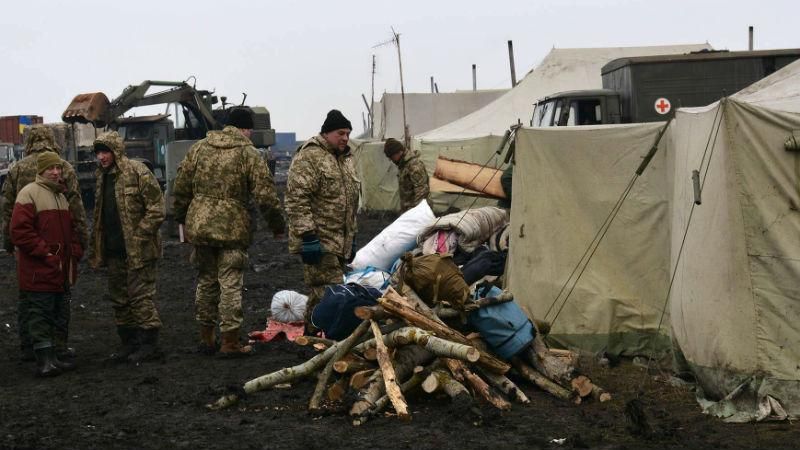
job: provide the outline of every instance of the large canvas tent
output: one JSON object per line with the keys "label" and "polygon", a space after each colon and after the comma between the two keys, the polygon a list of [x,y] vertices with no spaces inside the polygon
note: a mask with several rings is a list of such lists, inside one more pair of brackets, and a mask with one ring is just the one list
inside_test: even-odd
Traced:
{"label": "large canvas tent", "polygon": [[[462,91],[443,93],[411,93],[405,94],[405,109],[406,121],[411,135],[420,134],[447,124],[467,115],[483,107],[503,95],[509,89],[499,89],[495,90]],[[400,140],[404,137],[403,102],[401,94],[395,93],[384,93],[380,101],[373,104],[374,118],[374,130],[372,137],[378,139],[394,138]]]}
{"label": "large canvas tent", "polygon": [[[674,339],[705,393],[715,399],[736,392],[739,396],[712,407],[714,411],[734,421],[758,419],[773,410],[768,396],[779,401],[790,415],[800,416],[800,239],[800,153],[785,151],[783,142],[792,134],[800,136],[800,62],[796,62],[725,100],[705,108],[680,109],[668,137],[674,156],[673,168],[671,265],[677,267],[670,303]],[[699,170],[702,187],[701,205],[695,205],[691,170]]]}
{"label": "large canvas tent", "polygon": [[[549,338],[562,346],[626,355],[663,353],[669,350],[668,326],[657,333],[668,285],[669,239],[667,182],[663,144],[643,175],[637,180],[588,265],[579,263],[633,177],[635,171],[663,128],[663,122],[633,125],[522,129],[517,132],[511,215],[511,241],[508,268],[509,288],[519,303],[529,308],[535,317],[553,322]],[[577,284],[567,280],[575,267],[583,274]]]}
{"label": "large canvas tent", "polygon": [[[784,150],[784,141],[792,135],[800,137],[800,62],[795,63],[721,102],[702,108],[680,109],[660,143],[658,153],[634,187],[563,308],[555,298],[610,211],[663,124],[519,130],[511,216],[512,238],[508,272],[511,292],[538,317],[553,321],[552,340],[566,346],[625,354],[651,354],[666,350],[670,333],[676,354],[694,374],[708,399],[725,399],[707,409],[732,421],[759,420],[771,414],[800,416],[800,177],[800,153]],[[700,198],[696,198],[692,170],[699,171]]]}

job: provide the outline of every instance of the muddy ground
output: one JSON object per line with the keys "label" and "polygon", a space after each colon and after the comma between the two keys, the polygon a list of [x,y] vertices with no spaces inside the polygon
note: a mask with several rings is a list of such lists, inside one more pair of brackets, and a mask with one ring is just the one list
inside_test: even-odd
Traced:
{"label": "muddy ground", "polygon": [[[451,408],[447,399],[413,394],[408,399],[413,420],[403,424],[390,414],[375,418],[360,427],[353,427],[342,410],[314,417],[305,410],[315,381],[301,380],[288,389],[277,389],[254,394],[229,411],[209,412],[203,406],[248,379],[307,360],[314,352],[285,342],[261,345],[256,355],[248,359],[224,360],[195,354],[196,326],[193,317],[194,272],[187,262],[190,248],[172,239],[166,241],[159,274],[158,304],[163,322],[162,342],[166,355],[164,361],[133,365],[104,362],[118,343],[109,304],[104,301],[105,275],[83,267],[72,304],[71,344],[78,350],[78,370],[53,379],[35,379],[33,364],[19,361],[15,310],[17,293],[13,261],[5,252],[0,257],[0,449],[135,449],[202,448],[241,449],[429,448],[444,449],[483,448],[792,448],[800,445],[800,430],[796,424],[784,423],[729,425],[701,413],[689,388],[673,386],[626,361],[614,368],[601,368],[588,359],[584,371],[614,395],[613,401],[601,404],[589,402],[579,406],[561,403],[526,383],[521,383],[532,402],[529,406],[515,405],[510,412],[499,412],[483,404],[473,412]],[[245,330],[262,329],[273,292],[284,289],[303,290],[300,259],[286,254],[286,242],[274,242],[261,232],[251,251],[251,267],[245,275]],[[637,392],[644,392],[643,403],[654,432],[646,437],[630,432],[624,415],[626,402],[637,397]],[[390,221],[390,217],[362,217],[358,244],[362,245]],[[552,440],[565,439],[560,445]]]}

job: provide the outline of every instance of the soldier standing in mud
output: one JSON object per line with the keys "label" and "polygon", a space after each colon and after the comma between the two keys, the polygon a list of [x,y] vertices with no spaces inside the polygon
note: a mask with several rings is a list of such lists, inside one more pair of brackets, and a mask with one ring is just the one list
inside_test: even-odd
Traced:
{"label": "soldier standing in mud", "polygon": [[356,216],[359,200],[360,184],[356,176],[349,141],[349,135],[352,129],[351,123],[337,110],[330,110],[319,133],[301,145],[293,159],[288,174],[285,202],[289,225],[289,251],[300,255],[304,264],[304,281],[310,291],[306,312],[306,325],[308,334],[316,331],[310,319],[312,310],[320,301],[327,285],[342,283],[344,263],[351,260],[355,252]]}
{"label": "soldier standing in mud", "polygon": [[252,112],[241,107],[230,112],[227,125],[222,131],[210,131],[206,138],[194,144],[181,164],[174,185],[175,202],[174,207],[175,220],[180,224],[185,224],[186,238],[194,245],[192,259],[199,271],[195,298],[196,318],[200,326],[200,351],[207,354],[214,354],[216,350],[215,327],[219,325],[222,341],[219,351],[221,356],[242,356],[252,354],[252,346],[242,346],[239,340],[239,332],[243,320],[242,303],[243,271],[247,264],[247,250],[251,243],[253,222],[246,207],[253,202],[257,205],[276,239],[282,238],[286,226],[272,177],[265,162],[259,155],[249,138],[253,127]]}
{"label": "soldier standing in mud", "polygon": [[[2,190],[3,207],[2,224],[4,247],[9,254],[14,254],[15,248],[11,241],[10,226],[13,207],[18,193],[27,185],[35,181],[37,176],[37,157],[43,153],[51,152],[59,156],[60,150],[56,143],[51,129],[41,125],[35,125],[29,131],[25,145],[25,157],[10,168]],[[77,231],[76,239],[82,248],[86,248],[88,237],[85,210],[81,199],[77,175],[73,167],[67,162],[62,160],[62,179],[66,189],[65,193],[72,219]],[[55,313],[54,341],[57,356],[63,360],[75,357],[75,350],[67,345],[70,317],[71,294],[68,288],[60,298]],[[26,302],[21,297],[18,306],[18,327],[22,360],[31,362],[35,359],[30,337],[24,324],[27,320]]]}
{"label": "soldier standing in mud", "polygon": [[55,152],[41,152],[37,158],[37,175],[34,182],[28,184],[19,192],[14,205],[9,229],[12,242],[18,250],[17,266],[21,303],[25,303],[26,317],[22,325],[26,330],[31,342],[37,363],[37,375],[44,377],[59,375],[63,371],[74,369],[74,364],[60,360],[56,355],[54,342],[57,320],[64,303],[63,297],[75,280],[77,273],[77,264],[84,251],[78,240],[79,231],[71,216],[68,202],[63,193],[66,189],[62,182],[62,161]]}
{"label": "soldier standing in mud", "polygon": [[426,200],[429,195],[429,181],[427,172],[424,164],[420,159],[417,151],[406,149],[402,143],[392,138],[386,140],[384,147],[384,153],[398,168],[398,179],[401,213],[406,211],[419,204],[422,200]]}
{"label": "soldier standing in mud", "polygon": [[99,136],[94,142],[94,150],[99,167],[96,172],[96,184],[93,228],[89,261],[93,269],[105,264],[108,268],[108,288],[118,334],[122,344],[120,350],[111,356],[111,360],[120,361],[139,362],[160,357],[161,353],[158,344],[159,332],[162,325],[155,303],[157,262],[161,255],[161,244],[159,229],[165,217],[165,206],[162,191],[153,173],[143,163],[126,158],[123,140],[115,130]]}

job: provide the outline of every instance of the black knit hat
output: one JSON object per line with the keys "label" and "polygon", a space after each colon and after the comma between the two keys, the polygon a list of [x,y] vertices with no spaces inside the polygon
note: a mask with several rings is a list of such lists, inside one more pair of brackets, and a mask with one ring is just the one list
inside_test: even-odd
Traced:
{"label": "black knit hat", "polygon": [[397,140],[393,138],[388,138],[385,143],[384,148],[384,152],[386,156],[390,158],[394,155],[402,152],[406,150],[403,144]]}
{"label": "black knit hat", "polygon": [[227,125],[233,126],[240,129],[253,129],[254,125],[252,113],[248,108],[236,108],[231,111],[228,116]]}
{"label": "black knit hat", "polygon": [[343,129],[347,129],[352,130],[352,126],[349,120],[345,118],[339,110],[334,109],[329,111],[321,129],[321,133],[327,133],[334,130]]}

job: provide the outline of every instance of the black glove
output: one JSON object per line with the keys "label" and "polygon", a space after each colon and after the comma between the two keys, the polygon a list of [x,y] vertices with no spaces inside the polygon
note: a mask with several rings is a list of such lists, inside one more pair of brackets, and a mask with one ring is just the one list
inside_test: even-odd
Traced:
{"label": "black glove", "polygon": [[350,262],[351,264],[354,259],[357,252],[357,249],[356,240],[354,236],[351,247],[351,252],[350,256],[347,261],[348,265]]}
{"label": "black glove", "polygon": [[321,261],[322,253],[322,248],[318,236],[314,233],[307,233],[302,236],[303,242],[302,244],[301,257],[304,264],[317,264]]}

